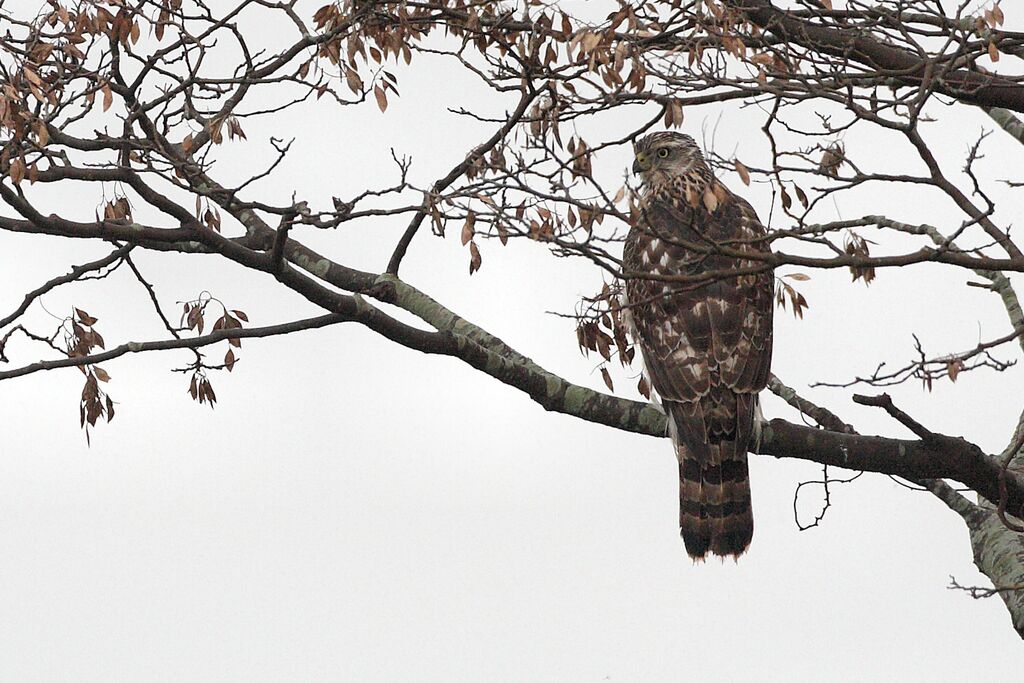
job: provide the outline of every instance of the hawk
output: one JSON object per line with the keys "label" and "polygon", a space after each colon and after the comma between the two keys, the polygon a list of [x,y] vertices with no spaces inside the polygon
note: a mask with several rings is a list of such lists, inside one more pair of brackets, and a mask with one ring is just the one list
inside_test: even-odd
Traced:
{"label": "hawk", "polygon": [[716,179],[694,140],[686,134],[660,131],[635,141],[633,171],[643,179],[639,207],[624,246],[625,296],[635,342],[641,349],[645,370],[667,414],[669,430],[679,461],[680,501],[680,529],[687,553],[695,560],[714,555],[739,557],[749,545],[753,530],[747,454],[755,439],[759,393],[767,384],[772,351],[773,274],[763,261],[744,259],[742,254],[767,254],[766,231],[749,203],[729,191]]}

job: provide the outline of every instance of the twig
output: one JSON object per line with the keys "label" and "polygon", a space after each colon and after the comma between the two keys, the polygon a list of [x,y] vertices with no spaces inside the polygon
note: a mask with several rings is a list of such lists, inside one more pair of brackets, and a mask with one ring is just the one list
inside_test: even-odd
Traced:
{"label": "twig", "polygon": [[328,314],[321,316],[265,327],[223,329],[200,337],[142,342],[129,342],[107,351],[100,353],[48,361],[40,361],[30,365],[0,373],[0,380],[12,379],[41,371],[72,367],[79,367],[104,362],[129,353],[187,348],[193,349],[230,339],[259,338],[293,333],[298,331],[319,328],[350,320],[343,314]]}
{"label": "twig", "polygon": [[883,394],[876,396],[854,395],[852,398],[854,402],[861,405],[879,407],[883,409],[894,419],[902,424],[924,441],[929,442],[937,439],[937,435],[926,428],[894,405],[889,394]]}

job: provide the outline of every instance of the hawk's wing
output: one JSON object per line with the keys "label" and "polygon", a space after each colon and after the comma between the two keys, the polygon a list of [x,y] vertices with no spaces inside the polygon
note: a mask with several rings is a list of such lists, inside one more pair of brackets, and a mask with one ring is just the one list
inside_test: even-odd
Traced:
{"label": "hawk's wing", "polygon": [[[653,387],[663,399],[691,402],[709,394],[714,374],[720,383],[734,392],[756,394],[767,385],[772,346],[773,277],[771,271],[719,278],[712,281],[680,283],[639,279],[627,281],[627,292],[636,328]],[[713,213],[681,203],[681,207],[665,201],[652,201],[643,215],[643,225],[634,228],[625,260],[627,269],[658,276],[695,276],[741,269],[750,270],[763,266],[763,261],[750,261],[714,252],[718,248],[766,253],[768,248],[762,238],[767,233],[748,203],[734,194]]]}

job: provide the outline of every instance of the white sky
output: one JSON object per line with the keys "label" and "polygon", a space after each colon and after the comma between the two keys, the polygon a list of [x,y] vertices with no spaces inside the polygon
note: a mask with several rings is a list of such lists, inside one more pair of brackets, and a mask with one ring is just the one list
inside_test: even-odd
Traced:
{"label": "white sky", "polygon": [[[821,472],[814,464],[754,456],[751,468],[756,524],[753,547],[738,563],[692,565],[677,534],[677,471],[670,443],[547,413],[523,395],[451,359],[422,356],[349,325],[282,338],[245,341],[234,374],[212,377],[220,401],[214,412],[189,401],[185,376],[166,371],[187,363],[186,352],[123,359],[106,365],[118,411],[113,424],[96,429],[89,449],[77,424],[78,371],[39,374],[0,385],[0,681],[408,680],[443,681],[913,680],[1010,679],[1024,662],[1003,604],[946,590],[950,574],[966,585],[985,581],[973,567],[965,527],[941,502],[874,474],[833,490],[833,506],[821,527],[801,534],[791,518],[794,485]],[[316,205],[394,180],[386,147],[414,156],[413,181],[423,186],[448,170],[488,129],[447,115],[445,105],[503,110],[456,72],[399,71],[402,94],[382,117],[373,107],[341,110],[321,102],[270,125],[246,123],[249,141],[226,146],[223,173],[239,173],[267,155],[269,135],[299,136],[292,156],[259,198],[283,200],[296,190]],[[842,379],[912,357],[912,331],[936,354],[965,349],[1008,329],[995,296],[962,286],[971,274],[930,267],[885,273],[867,290],[844,272],[818,273],[800,287],[812,304],[804,322],[778,312],[775,372],[799,390],[815,379]],[[571,324],[543,313],[570,310],[579,296],[596,291],[601,277],[582,263],[553,260],[538,245],[483,243],[483,269],[468,277],[468,255],[452,229],[446,241],[422,233],[402,270],[407,280],[566,378],[600,389],[593,361],[579,357]],[[969,438],[991,451],[1001,450],[1019,411],[1020,370],[998,375],[978,371],[926,394],[916,385],[890,391],[899,404],[932,429]],[[168,305],[208,289],[260,326],[316,313],[270,280],[213,258],[139,253],[137,261]],[[125,270],[100,283],[56,291],[43,299],[48,310],[64,314],[74,304],[95,315],[109,344],[160,336],[145,294]],[[28,289],[106,251],[105,245],[1,234],[0,315],[14,308]],[[349,265],[381,270],[404,223],[383,221],[324,234],[293,234]],[[843,216],[888,212],[899,220],[960,223],[949,205],[899,189],[876,190],[837,208]],[[699,136],[702,121],[718,123],[717,148],[755,161],[766,147],[749,113],[713,108],[687,112],[686,130]],[[939,110],[950,122],[930,136],[953,170],[985,118],[959,107]],[[805,392],[866,433],[909,436],[885,417],[849,402],[849,390]],[[1021,158],[1017,144],[1002,136],[991,144],[988,173],[1000,178]],[[888,168],[894,148],[851,139],[847,151],[865,166]],[[61,200],[71,217],[86,218],[99,200],[94,189],[62,187]],[[613,178],[629,163],[624,149],[594,162]],[[38,358],[34,349],[20,342],[9,349],[18,366]],[[769,193],[744,189],[766,218]],[[619,394],[635,398],[634,381],[619,373]],[[799,418],[770,400],[768,417]],[[809,491],[803,513],[816,512],[817,493]]]}

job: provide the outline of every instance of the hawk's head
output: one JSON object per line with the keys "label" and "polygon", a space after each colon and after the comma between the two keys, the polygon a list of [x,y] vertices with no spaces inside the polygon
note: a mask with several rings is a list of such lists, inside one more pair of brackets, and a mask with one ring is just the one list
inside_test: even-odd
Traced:
{"label": "hawk's head", "polygon": [[702,176],[710,175],[710,172],[700,149],[692,137],[685,134],[667,131],[649,134],[635,141],[634,145],[635,159],[632,166],[633,172],[639,174],[646,185],[657,185],[695,171]]}

